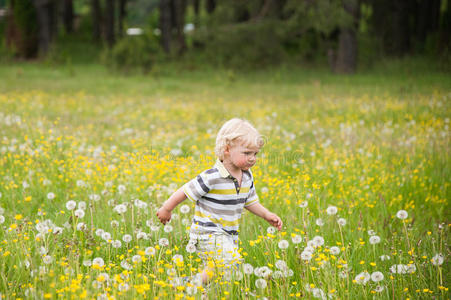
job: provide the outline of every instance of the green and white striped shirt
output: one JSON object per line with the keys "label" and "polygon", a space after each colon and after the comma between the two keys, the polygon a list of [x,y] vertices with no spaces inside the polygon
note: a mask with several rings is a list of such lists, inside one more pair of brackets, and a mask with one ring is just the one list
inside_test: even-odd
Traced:
{"label": "green and white striped shirt", "polygon": [[183,186],[183,190],[186,196],[192,201],[196,203],[194,216],[191,231],[202,233],[224,232],[233,236],[236,241],[238,238],[238,230],[243,208],[254,204],[258,202],[258,197],[254,186],[252,173],[250,171],[243,171],[242,182],[240,187],[237,180],[230,174],[219,159],[213,168],[206,170],[190,181]]}

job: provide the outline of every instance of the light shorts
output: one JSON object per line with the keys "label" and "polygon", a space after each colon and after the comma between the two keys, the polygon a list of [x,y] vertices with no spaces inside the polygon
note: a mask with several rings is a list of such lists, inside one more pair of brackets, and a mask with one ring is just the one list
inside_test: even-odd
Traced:
{"label": "light shorts", "polygon": [[225,233],[217,232],[212,232],[210,233],[206,233],[190,235],[190,242],[196,246],[196,251],[199,256],[203,261],[206,265],[209,261],[213,261],[216,266],[221,267],[229,267],[237,264],[242,261],[242,258],[238,251],[238,244],[234,241],[232,236]]}

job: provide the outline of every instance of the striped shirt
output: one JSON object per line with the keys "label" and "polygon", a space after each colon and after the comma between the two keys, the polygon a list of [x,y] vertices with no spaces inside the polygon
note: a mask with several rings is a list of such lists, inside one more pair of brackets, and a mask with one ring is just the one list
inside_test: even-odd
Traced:
{"label": "striped shirt", "polygon": [[243,209],[258,202],[258,197],[254,186],[252,173],[249,171],[243,171],[242,181],[240,187],[236,177],[235,179],[218,159],[214,167],[203,172],[183,186],[183,190],[188,199],[196,203],[195,208],[195,212],[192,225],[192,231],[200,233],[224,232],[233,236],[234,240],[238,240],[239,225]]}

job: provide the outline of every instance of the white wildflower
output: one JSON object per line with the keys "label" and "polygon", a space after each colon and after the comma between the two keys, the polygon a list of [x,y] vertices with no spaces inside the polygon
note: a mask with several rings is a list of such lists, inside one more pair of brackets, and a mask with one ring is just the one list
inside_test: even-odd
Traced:
{"label": "white wildflower", "polygon": [[324,221],[320,218],[317,218],[315,222],[317,226],[323,226],[324,225]]}
{"label": "white wildflower", "polygon": [[131,242],[132,238],[133,237],[129,234],[126,234],[122,236],[122,240],[126,243],[127,243]]}
{"label": "white wildflower", "polygon": [[374,235],[370,237],[369,242],[370,244],[374,245],[380,243],[381,240],[379,236],[375,235]]}
{"label": "white wildflower", "polygon": [[338,210],[336,206],[329,206],[326,210],[327,214],[330,215],[334,215],[336,214]]}
{"label": "white wildflower", "polygon": [[341,252],[340,251],[339,247],[335,246],[331,246],[333,247],[329,247],[331,248],[329,249],[332,255],[337,255]]}
{"label": "white wildflower", "polygon": [[383,280],[384,278],[384,276],[382,272],[376,271],[371,274],[371,280],[374,282],[379,282]]}
{"label": "white wildflower", "polygon": [[283,250],[288,248],[289,244],[290,243],[286,240],[280,240],[278,243],[278,247]]}
{"label": "white wildflower", "polygon": [[355,277],[355,281],[359,284],[363,284],[364,285],[369,281],[371,277],[369,273],[365,271],[363,272],[362,272]]}
{"label": "white wildflower", "polygon": [[407,211],[403,210],[399,210],[396,214],[396,217],[402,220],[406,219],[408,216],[408,215]]}
{"label": "white wildflower", "polygon": [[180,212],[184,214],[185,214],[189,213],[190,209],[191,208],[187,205],[185,204],[180,207]]}
{"label": "white wildflower", "polygon": [[345,224],[347,223],[346,219],[342,218],[339,218],[337,221],[337,223],[341,226],[347,225]]}
{"label": "white wildflower", "polygon": [[255,286],[260,289],[265,289],[267,285],[267,283],[265,279],[261,278],[257,279],[255,282]]}
{"label": "white wildflower", "polygon": [[73,211],[71,210],[75,209],[76,205],[76,202],[72,200],[70,200],[66,202],[66,206],[67,210]]}
{"label": "white wildflower", "polygon": [[75,210],[74,215],[80,219],[84,217],[85,215],[85,214],[84,210],[80,209],[76,209],[78,210]]}

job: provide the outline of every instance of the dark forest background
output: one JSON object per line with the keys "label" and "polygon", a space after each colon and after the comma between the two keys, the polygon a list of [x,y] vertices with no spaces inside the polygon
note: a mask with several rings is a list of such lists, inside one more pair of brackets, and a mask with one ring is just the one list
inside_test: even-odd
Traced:
{"label": "dark forest background", "polygon": [[451,4],[449,0],[220,0],[0,0],[0,36],[2,41],[0,53],[3,61],[50,59],[65,62],[93,62],[100,61],[116,69],[129,70],[136,68],[148,71],[158,62],[189,60],[193,66],[204,64],[234,68],[258,68],[280,64],[328,64],[334,73],[353,73],[361,66],[370,66],[385,57],[399,57],[419,55],[433,57],[442,68],[450,70],[451,42]]}

